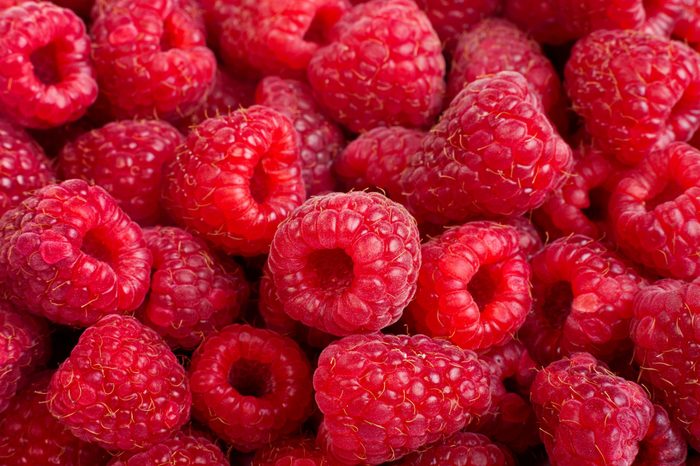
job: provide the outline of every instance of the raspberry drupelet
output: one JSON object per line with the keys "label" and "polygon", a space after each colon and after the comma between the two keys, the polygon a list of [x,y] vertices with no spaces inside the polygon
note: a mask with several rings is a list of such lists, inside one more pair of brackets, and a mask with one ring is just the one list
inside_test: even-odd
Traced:
{"label": "raspberry drupelet", "polygon": [[428,446],[409,455],[397,462],[391,465],[396,466],[426,466],[443,465],[480,466],[484,465],[493,466],[514,466],[516,462],[510,451],[502,445],[494,443],[485,435],[469,432],[458,432],[451,436]]}
{"label": "raspberry drupelet", "polygon": [[377,193],[352,192],[331,194],[313,197],[295,211],[280,226],[272,243],[268,264],[280,302],[289,316],[309,326],[337,336],[376,331],[398,321],[404,308],[413,296],[421,262],[419,233],[414,220],[402,206]]}
{"label": "raspberry drupelet", "polygon": [[195,417],[236,449],[242,451],[252,451],[262,447],[282,436],[296,431],[310,414],[312,398],[311,371],[308,360],[297,344],[293,340],[266,329],[258,329],[247,325],[233,324],[207,338],[194,354],[190,368],[190,382],[193,396]]}
{"label": "raspberry drupelet", "polygon": [[252,461],[251,466],[282,466],[286,465],[293,466],[335,466],[338,464],[330,460],[326,454],[321,451],[315,443],[314,439],[303,437],[293,437],[288,439],[275,442],[256,451],[255,456]]}
{"label": "raspberry drupelet", "polygon": [[183,432],[179,432],[169,439],[152,446],[143,452],[121,455],[109,462],[107,466],[155,466],[159,465],[194,466],[229,466],[229,463],[218,446],[202,436],[189,435]]}
{"label": "raspberry drupelet", "polygon": [[69,180],[57,185],[49,185],[37,191],[16,208],[5,213],[0,224],[0,275],[12,300],[20,306],[60,324],[82,327],[89,326],[106,314],[131,312],[139,306],[147,293],[152,257],[146,246],[141,229],[118,207],[117,202],[100,187],[92,186],[81,180]]}
{"label": "raspberry drupelet", "polygon": [[674,32],[674,36],[681,39],[687,43],[692,44],[697,49],[700,44],[700,4],[694,0],[684,0],[682,6],[681,13],[675,26]]}
{"label": "raspberry drupelet", "polygon": [[72,11],[57,6],[49,2],[27,2],[0,12],[0,49],[2,56],[0,71],[0,112],[22,126],[37,128],[51,128],[79,119],[97,98],[97,85],[90,57],[91,44],[83,23]]}
{"label": "raspberry drupelet", "polygon": [[525,320],[531,306],[530,285],[530,269],[526,257],[519,248],[519,235],[515,228],[493,222],[481,221],[468,223],[450,230],[424,244],[421,251],[422,261],[415,298],[407,309],[406,320],[418,331],[433,337],[446,338],[458,346],[469,349],[484,349],[501,343],[512,337]]}

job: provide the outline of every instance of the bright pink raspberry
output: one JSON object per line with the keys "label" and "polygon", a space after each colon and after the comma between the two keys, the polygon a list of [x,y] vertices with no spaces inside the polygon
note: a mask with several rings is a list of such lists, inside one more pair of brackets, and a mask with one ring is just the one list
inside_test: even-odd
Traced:
{"label": "bright pink raspberry", "polygon": [[162,183],[162,166],[169,160],[174,158],[177,150],[185,138],[173,127],[164,121],[150,120],[124,120],[110,123],[103,127],[83,134],[73,141],[69,142],[61,151],[58,162],[60,174],[65,178],[79,178],[102,187],[116,200],[127,215],[133,220],[143,224],[156,223],[162,216],[160,202]]}
{"label": "bright pink raspberry", "polygon": [[634,31],[596,31],[578,42],[573,49],[565,71],[565,84],[574,109],[583,119],[587,130],[593,138],[595,144],[607,154],[613,155],[622,163],[637,164],[651,149],[663,147],[671,142],[688,140],[700,125],[700,56],[684,44]]}
{"label": "bright pink raspberry", "polygon": [[308,68],[308,78],[318,101],[333,118],[354,132],[361,132],[379,126],[398,125],[408,127],[422,127],[430,125],[440,110],[445,87],[443,78],[445,67],[439,39],[425,14],[410,0],[373,0],[355,7],[339,21],[331,32],[331,42],[314,53]]}
{"label": "bright pink raspberry", "polygon": [[428,446],[407,456],[395,463],[395,466],[426,466],[443,465],[478,466],[514,466],[516,462],[510,451],[502,445],[494,443],[486,436],[481,434],[468,432],[457,432],[451,436]]}
{"label": "bright pink raspberry", "polygon": [[259,105],[227,115],[206,120],[192,129],[177,157],[165,166],[164,203],[171,216],[179,223],[229,254],[256,255],[266,252],[279,223],[303,202],[305,195],[296,133],[289,119],[275,110]]}
{"label": "bright pink raspberry", "polygon": [[403,191],[407,193],[410,210],[419,218],[440,225],[452,222],[461,222],[477,216],[519,215],[542,204],[550,193],[562,183],[571,163],[571,150],[558,134],[544,114],[541,101],[520,73],[506,71],[471,82],[462,90],[423,141],[421,150],[414,154],[402,177]]}
{"label": "bright pink raspberry", "polygon": [[316,102],[308,85],[301,81],[270,76],[263,79],[258,85],[256,93],[256,103],[273,108],[289,117],[300,138],[300,152],[302,167],[302,172],[308,196],[319,194],[334,190],[336,184],[331,169],[334,160],[344,145],[344,137],[342,131],[330,120],[324,115]]}
{"label": "bright pink raspberry", "polygon": [[141,304],[148,289],[151,260],[151,255],[146,247],[141,229],[118,207],[117,202],[100,187],[92,186],[81,180],[69,180],[60,184],[44,187],[28,198],[18,207],[5,213],[0,224],[0,274],[13,301],[20,306],[60,324],[76,326],[89,326],[106,314],[131,312]]}
{"label": "bright pink raspberry", "polygon": [[72,11],[57,6],[49,2],[27,2],[0,12],[0,111],[22,126],[37,128],[55,127],[80,118],[97,97],[97,85],[90,57],[91,44],[83,23]]}
{"label": "bright pink raspberry", "polygon": [[190,435],[180,432],[169,439],[152,446],[145,451],[133,454],[120,455],[111,461],[107,466],[156,466],[160,465],[187,466],[230,466],[220,448],[204,437]]}
{"label": "bright pink raspberry", "polygon": [[192,399],[186,374],[176,357],[157,333],[130,316],[110,315],[101,319],[82,334],[69,356],[53,375],[47,394],[48,408],[51,414],[67,426],[76,437],[111,450],[141,450],[164,441],[183,426],[189,418]]}
{"label": "bright pink raspberry", "polygon": [[292,438],[276,442],[260,449],[256,453],[252,461],[251,466],[333,466],[337,464],[327,457],[316,445],[312,438],[298,437],[292,437]]}
{"label": "bright pink raspberry", "polygon": [[421,250],[422,261],[415,298],[407,309],[406,320],[420,332],[435,337],[446,338],[460,347],[471,349],[484,349],[501,343],[511,338],[525,320],[532,303],[530,292],[530,268],[526,257],[519,248],[519,235],[514,228],[493,222],[481,221],[468,223],[449,230],[424,244]]}
{"label": "bright pink raspberry", "polygon": [[404,308],[413,296],[420,266],[420,240],[415,222],[404,208],[378,193],[351,192],[331,194],[313,197],[292,213],[286,221],[280,225],[272,243],[268,263],[278,296],[287,315],[307,325],[337,336],[376,331],[398,321]]}
{"label": "bright pink raspberry", "polygon": [[194,354],[190,368],[190,380],[194,403],[194,413],[197,419],[204,423],[219,436],[239,451],[251,451],[264,446],[282,436],[296,431],[311,412],[312,392],[310,367],[305,355],[294,341],[269,330],[257,329],[247,325],[233,324],[207,338]]}
{"label": "bright pink raspberry", "polygon": [[469,421],[486,413],[490,406],[489,369],[472,352],[463,350],[445,341],[431,339],[425,335],[407,336],[373,334],[348,336],[328,346],[320,355],[314,377],[317,404],[324,416],[323,423],[319,432],[319,439],[326,450],[344,464],[377,464],[396,459],[457,432]]}

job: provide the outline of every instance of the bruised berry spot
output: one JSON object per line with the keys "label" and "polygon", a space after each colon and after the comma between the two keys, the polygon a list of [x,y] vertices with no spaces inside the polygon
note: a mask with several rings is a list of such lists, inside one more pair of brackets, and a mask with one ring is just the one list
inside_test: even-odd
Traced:
{"label": "bruised berry spot", "polygon": [[481,311],[494,299],[494,291],[496,284],[492,275],[492,272],[489,267],[481,266],[466,287]]}
{"label": "bruised berry spot", "polygon": [[319,288],[329,292],[341,292],[349,287],[353,278],[353,260],[341,249],[329,249],[325,250],[318,250],[311,253],[308,259],[308,265],[315,279],[314,281]]}
{"label": "bruised berry spot", "polygon": [[542,304],[542,311],[545,318],[553,327],[558,328],[563,325],[570,312],[573,300],[573,292],[570,283],[565,281],[560,281],[549,287]]}
{"label": "bruised berry spot", "polygon": [[34,73],[41,82],[47,85],[51,85],[59,83],[62,80],[60,74],[56,60],[56,50],[54,44],[50,44],[38,49],[31,54],[30,59],[34,69]]}
{"label": "bruised berry spot", "polygon": [[229,372],[229,384],[240,394],[244,396],[261,397],[273,391],[274,388],[272,376],[269,368],[258,361],[254,361],[242,359],[235,362]]}

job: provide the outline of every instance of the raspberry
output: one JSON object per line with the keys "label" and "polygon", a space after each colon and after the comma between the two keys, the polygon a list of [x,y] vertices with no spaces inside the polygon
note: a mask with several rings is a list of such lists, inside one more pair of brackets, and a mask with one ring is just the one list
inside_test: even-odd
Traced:
{"label": "raspberry", "polygon": [[260,106],[255,106],[221,117],[208,119],[192,129],[177,157],[165,166],[164,203],[172,217],[181,224],[230,254],[254,255],[266,252],[279,223],[304,200],[304,188],[295,131],[287,118],[273,109]]}
{"label": "raspberry", "polygon": [[44,372],[35,376],[30,384],[16,395],[10,402],[10,406],[2,415],[2,422],[0,422],[0,457],[4,466],[51,465],[75,466],[88,465],[104,465],[109,455],[98,446],[83,442],[72,435],[69,429],[51,415],[47,409],[46,392],[51,376],[50,372]]}
{"label": "raspberry", "polygon": [[110,315],[103,318],[83,333],[69,356],[53,375],[47,394],[48,408],[51,414],[67,426],[76,437],[113,450],[141,450],[166,440],[189,419],[191,398],[186,374],[176,357],[156,332],[129,316]]}
{"label": "raspberry", "polygon": [[484,465],[495,466],[513,466],[517,463],[508,449],[500,445],[492,443],[490,439],[482,434],[467,432],[458,432],[443,440],[429,446],[425,450],[414,452],[396,463],[396,466],[427,466],[449,464],[464,466],[480,466]]}
{"label": "raspberry", "polygon": [[33,372],[47,362],[50,349],[50,342],[49,331],[46,324],[41,320],[30,315],[18,312],[7,303],[0,302],[0,414],[4,411],[17,391],[24,387]]}
{"label": "raspberry", "polygon": [[80,118],[97,97],[97,84],[94,78],[95,74],[90,59],[90,41],[83,23],[72,11],[56,6],[49,2],[25,2],[18,6],[0,11],[0,103],[1,112],[23,126],[38,128],[55,127]]}
{"label": "raspberry", "polygon": [[255,99],[257,104],[270,107],[289,117],[300,138],[300,152],[302,167],[302,172],[308,196],[335,190],[335,181],[332,175],[331,168],[333,161],[344,145],[344,137],[341,131],[337,126],[324,116],[314,98],[310,88],[305,82],[271,76],[263,79],[258,85]]}
{"label": "raspberry", "polygon": [[425,133],[418,130],[396,126],[392,127],[379,127],[363,133],[346,147],[335,160],[334,167],[335,173],[347,189],[377,189],[385,192],[387,196],[396,201],[405,204],[405,198],[400,182],[401,176],[408,163],[410,156],[420,149],[420,145]]}
{"label": "raspberry", "polygon": [[[623,466],[635,464],[674,465],[684,464],[686,451],[679,447],[681,440],[674,435],[666,435],[666,442],[658,442],[658,428],[669,427],[656,425],[660,418],[656,414],[657,408],[650,402],[641,386],[616,376],[587,353],[576,353],[569,359],[564,359],[553,363],[537,374],[532,387],[532,401],[539,421],[541,436],[551,460],[557,465],[612,464]],[[665,453],[675,452],[675,457],[671,453],[665,462],[659,461]],[[649,453],[654,453],[652,458],[648,457]]]}
{"label": "raspberry", "polygon": [[101,9],[97,9],[91,31],[95,43],[93,53],[102,95],[109,104],[109,109],[115,118],[127,119],[135,117],[173,119],[181,118],[194,112],[202,103],[213,85],[217,63],[213,54],[205,45],[205,35],[203,27],[191,13],[186,0],[115,0],[103,3]]}
{"label": "raspberry", "polygon": [[445,64],[438,37],[424,13],[411,0],[373,0],[367,3],[356,6],[337,23],[332,32],[330,44],[318,50],[309,63],[308,78],[318,101],[332,117],[354,132],[361,132],[379,126],[399,125],[409,127],[421,127],[429,125],[440,110],[445,86],[443,79]]}
{"label": "raspberry", "polygon": [[671,142],[688,140],[700,125],[700,59],[696,53],[681,43],[632,31],[597,31],[577,43],[573,49],[565,70],[567,91],[572,101],[574,110],[583,118],[586,128],[599,148],[626,164],[636,164],[652,149],[661,148]]}
{"label": "raspberry", "polygon": [[524,322],[532,302],[530,294],[530,268],[524,255],[519,249],[519,235],[512,227],[484,221],[471,223],[449,230],[421,247],[422,262],[415,299],[407,308],[407,320],[420,332],[430,336],[446,338],[460,347],[471,349],[483,349],[499,344],[510,338]]}
{"label": "raspberry", "polygon": [[221,260],[210,251],[206,244],[184,231],[174,227],[158,227],[144,230],[144,238],[153,256],[153,267],[150,292],[140,311],[143,322],[158,332],[171,346],[194,350],[205,337],[231,323],[236,319],[247,300],[249,289],[240,267],[231,262]]}
{"label": "raspberry", "polygon": [[142,230],[124,214],[115,201],[101,187],[91,186],[81,180],[70,180],[42,188],[16,208],[7,212],[0,223],[0,276],[16,304],[60,324],[87,327],[106,314],[131,312],[141,304],[148,289],[151,256],[142,237]]}
{"label": "raspberry", "polygon": [[420,265],[420,240],[415,222],[404,208],[377,193],[354,192],[346,194],[336,193],[314,197],[292,213],[286,221],[280,225],[272,243],[268,264],[280,300],[289,316],[307,325],[338,336],[354,333],[376,331],[398,321],[404,308],[413,296]]}
{"label": "raspberry", "polygon": [[645,282],[634,269],[600,243],[581,235],[573,235],[550,243],[531,259],[534,307],[518,334],[534,359],[543,365],[578,351],[586,351],[608,360],[630,347],[628,333],[632,312],[632,302],[635,294]]}
{"label": "raspberry", "polygon": [[250,466],[331,466],[332,464],[325,454],[318,449],[313,439],[309,438],[299,437],[276,442],[258,450]]}
{"label": "raspberry", "polygon": [[65,146],[59,156],[59,170],[64,178],[79,178],[102,187],[118,201],[119,205],[132,220],[147,224],[156,222],[163,215],[160,211],[161,174],[164,163],[175,156],[176,150],[183,140],[182,134],[166,122],[149,120],[138,121],[126,120],[110,123],[101,128],[85,133]]}
{"label": "raspberry", "polygon": [[499,224],[500,223],[514,227],[519,238],[518,243],[520,251],[529,258],[540,250],[543,246],[542,240],[537,229],[528,218],[520,216],[521,217],[508,217],[499,219]]}
{"label": "raspberry", "polygon": [[424,335],[400,336],[375,334],[349,336],[331,344],[321,353],[314,377],[317,404],[325,417],[318,437],[330,453],[344,464],[376,464],[396,459],[457,432],[470,420],[487,412],[491,399],[489,388],[489,370],[472,352],[463,350],[445,341],[434,340]]}
{"label": "raspberry", "polygon": [[423,142],[422,147],[412,158],[401,180],[411,209],[418,217],[439,225],[451,222],[461,222],[476,216],[519,215],[542,204],[546,198],[563,180],[563,176],[571,164],[571,150],[554,129],[544,114],[539,97],[532,90],[523,76],[514,72],[501,72],[495,75],[476,80],[467,85],[453,101]]}
{"label": "raspberry", "polygon": [[219,448],[204,437],[188,435],[184,433],[178,433],[171,438],[153,446],[143,452],[116,458],[110,462],[108,466],[147,466],[166,465],[170,464],[180,466],[229,466],[228,462]]}
{"label": "raspberry", "polygon": [[242,451],[252,451],[268,444],[281,436],[295,431],[310,414],[312,393],[310,367],[305,355],[294,341],[269,330],[258,329],[245,325],[233,324],[207,338],[194,354],[190,368],[190,378],[194,403],[195,416],[236,449]]}
{"label": "raspberry", "polygon": [[0,216],[9,209],[19,204],[30,192],[54,181],[54,174],[48,159],[39,145],[35,142],[21,129],[0,118]]}
{"label": "raspberry", "polygon": [[700,42],[700,3],[694,0],[685,0],[681,8],[681,13],[675,26],[674,32],[674,36],[678,37],[691,44],[695,44],[696,48]]}

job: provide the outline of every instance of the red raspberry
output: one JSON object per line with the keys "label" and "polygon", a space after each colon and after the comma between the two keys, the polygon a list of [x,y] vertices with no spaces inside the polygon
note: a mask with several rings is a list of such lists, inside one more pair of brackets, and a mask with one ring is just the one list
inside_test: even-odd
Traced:
{"label": "red raspberry", "polygon": [[402,204],[406,203],[400,181],[402,173],[406,167],[411,156],[420,149],[420,145],[425,133],[418,130],[395,126],[376,128],[362,134],[345,148],[336,159],[334,163],[334,169],[337,176],[347,189],[377,189],[385,192],[388,197]]}
{"label": "red raspberry", "polygon": [[44,372],[36,376],[33,381],[10,401],[10,406],[2,415],[0,426],[0,458],[4,466],[53,465],[69,466],[104,465],[110,455],[97,446],[82,441],[72,435],[67,427],[49,413],[46,402],[46,392],[52,373]]}
{"label": "red raspberry", "polygon": [[696,48],[700,43],[700,3],[695,0],[684,0],[681,9],[681,13],[675,26],[674,32],[674,36],[681,38],[687,43],[694,44]]}
{"label": "red raspberry", "polygon": [[332,32],[332,40],[329,45],[318,50],[309,63],[308,78],[318,101],[326,108],[332,117],[353,131],[360,132],[379,126],[399,125],[409,127],[421,127],[429,125],[440,110],[445,86],[443,79],[445,64],[438,37],[424,13],[411,0],[373,0],[355,7],[338,22]]}
{"label": "red raspberry", "polygon": [[[657,416],[657,409],[649,400],[643,388],[636,384],[614,375],[588,353],[576,353],[569,359],[564,359],[551,364],[537,375],[532,387],[531,398],[539,421],[542,440],[553,463],[562,466],[576,466],[584,464],[606,464],[623,466],[635,464],[658,465],[677,465],[684,464],[686,452],[682,447],[682,440],[672,432],[668,432],[668,424],[657,425],[659,421],[663,422],[663,415]],[[658,436],[659,430],[666,431],[664,435]]]}
{"label": "red raspberry", "polygon": [[114,117],[127,119],[133,117],[175,119],[190,115],[200,106],[213,85],[217,63],[212,52],[206,48],[203,26],[192,16],[186,0],[115,0],[103,3],[101,9],[97,9],[91,31],[95,43],[93,55],[102,94],[109,103],[109,109]]}
{"label": "red raspberry", "polygon": [[269,330],[253,328],[247,325],[233,324],[207,338],[194,354],[190,368],[190,378],[194,403],[194,414],[219,436],[238,450],[247,452],[257,449],[284,435],[295,431],[310,414],[312,397],[311,372],[307,358],[294,341]]}
{"label": "red raspberry", "polygon": [[581,235],[573,235],[550,243],[531,259],[534,307],[518,334],[535,360],[544,365],[578,351],[587,351],[608,360],[630,347],[628,333],[632,312],[632,302],[635,294],[645,282],[633,268],[600,243]]}
{"label": "red raspberry", "polygon": [[160,465],[193,466],[230,466],[219,447],[204,437],[188,435],[184,433],[178,433],[171,438],[155,445],[145,451],[131,455],[122,455],[110,461],[109,466],[156,466]]}
{"label": "red raspberry", "polygon": [[460,227],[451,229],[424,244],[421,250],[422,262],[415,299],[407,309],[407,319],[419,332],[435,337],[447,338],[460,347],[471,349],[484,349],[501,343],[511,338],[525,320],[532,303],[530,292],[530,269],[525,256],[519,249],[519,236],[514,228],[496,223],[483,221],[468,223]]}
{"label": "red raspberry", "polygon": [[124,214],[115,201],[101,187],[91,186],[81,180],[69,180],[57,185],[50,185],[39,190],[16,208],[6,212],[0,224],[0,275],[16,304],[60,324],[78,326],[89,326],[106,314],[131,312],[141,304],[148,289],[151,256],[142,237],[142,230]]}
{"label": "red raspberry", "polygon": [[700,151],[684,143],[674,143],[663,149],[649,154],[638,167],[619,182],[611,197],[610,206],[610,215],[617,242],[629,257],[653,269],[661,275],[692,280],[700,275],[700,257],[697,253],[700,243],[700,231],[696,228],[700,217]]}
{"label": "red raspberry", "polygon": [[71,11],[46,2],[25,2],[18,6],[0,12],[0,105],[1,111],[21,125],[36,128],[55,127],[80,118],[97,97],[97,84],[94,78],[94,72],[90,59],[90,41],[82,21]]}
{"label": "red raspberry", "polygon": [[286,115],[292,121],[293,125],[300,137],[300,153],[302,165],[302,174],[306,187],[307,195],[315,195],[334,190],[335,182],[332,175],[331,168],[333,161],[344,145],[344,137],[340,129],[322,113],[312,94],[310,87],[305,82],[271,76],[265,78],[259,83],[256,93],[256,104],[270,107]]}
{"label": "red raspberry", "polygon": [[258,450],[250,466],[331,466],[335,463],[330,460],[316,445],[313,439],[301,437],[299,438],[292,438],[276,442]]}
{"label": "red raspberry", "polygon": [[255,255],[266,252],[279,223],[304,200],[304,188],[295,131],[287,118],[273,109],[255,106],[235,112],[230,115],[209,119],[192,129],[180,153],[165,168],[164,204],[175,220],[230,254]]}
{"label": "red raspberry", "polygon": [[144,323],[154,329],[173,347],[195,349],[205,337],[231,323],[237,318],[248,297],[249,288],[240,267],[230,261],[221,260],[212,253],[205,243],[184,231],[174,227],[158,227],[144,230],[144,237],[153,257],[153,267],[149,294],[139,313]]}
{"label": "red raspberry", "polygon": [[472,352],[463,350],[445,341],[435,340],[423,335],[401,336],[375,334],[348,336],[328,346],[320,355],[314,378],[317,405],[325,417],[318,437],[330,453],[344,464],[376,464],[396,459],[457,432],[469,421],[487,412],[491,401],[488,368]]}
{"label": "red raspberry", "polygon": [[35,370],[46,363],[50,352],[50,340],[48,327],[42,320],[16,310],[8,303],[0,302],[0,414],[8,407],[10,400],[18,390],[22,389]]}
{"label": "red raspberry", "polygon": [[410,205],[419,218],[441,225],[451,222],[460,222],[476,216],[519,215],[542,204],[546,198],[563,180],[563,176],[571,164],[571,150],[558,134],[544,114],[540,100],[521,74],[513,72],[503,72],[477,80],[467,85],[453,101],[423,142],[422,149],[413,156],[401,180]]}
{"label": "red raspberry", "polygon": [[529,258],[540,250],[543,246],[542,240],[537,229],[528,218],[520,216],[521,217],[511,217],[501,218],[497,221],[502,224],[514,227],[519,238],[518,242],[520,251]]}
{"label": "red raspberry", "polygon": [[130,316],[110,315],[103,318],[84,332],[70,354],[53,376],[47,393],[48,407],[51,414],[67,426],[76,437],[113,450],[140,450],[164,441],[186,423],[190,415],[191,398],[187,376],[175,356],[157,333]]}
{"label": "red raspberry", "polygon": [[394,466],[426,466],[443,465],[478,466],[513,466],[517,463],[508,449],[501,445],[493,443],[489,438],[482,434],[467,432],[458,432],[451,436],[427,447],[426,449],[415,452],[396,462]]}
{"label": "red raspberry", "polygon": [[19,204],[31,192],[54,181],[54,176],[50,162],[39,145],[35,142],[21,129],[0,118],[0,216],[9,209]]}
{"label": "red raspberry", "polygon": [[577,43],[573,49],[565,70],[567,91],[572,101],[574,110],[583,118],[587,129],[597,146],[626,164],[637,164],[652,148],[661,148],[671,142],[688,140],[700,125],[700,59],[696,53],[681,43],[632,31],[597,31]]}
{"label": "red raspberry", "polygon": [[309,326],[340,336],[356,333],[376,331],[398,321],[404,308],[413,296],[420,265],[420,240],[415,222],[404,208],[377,193],[354,192],[345,194],[337,193],[313,197],[293,213],[279,228],[272,243],[268,263],[278,296],[289,316]]}
{"label": "red raspberry", "polygon": [[184,139],[178,131],[166,122],[150,120],[135,121],[127,120],[110,123],[103,127],[83,134],[63,148],[59,156],[59,169],[63,178],[79,178],[102,187],[118,201],[119,205],[132,220],[145,224],[154,223],[161,218],[160,198],[161,192],[161,174],[164,163],[174,157],[177,149]]}

